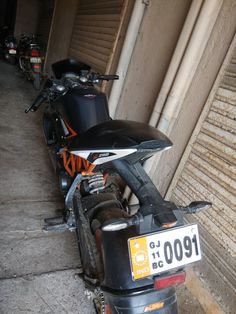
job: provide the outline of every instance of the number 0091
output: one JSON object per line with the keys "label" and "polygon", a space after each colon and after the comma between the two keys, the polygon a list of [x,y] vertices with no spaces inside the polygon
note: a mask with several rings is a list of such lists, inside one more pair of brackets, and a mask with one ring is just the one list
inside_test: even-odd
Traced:
{"label": "number 0091", "polygon": [[133,238],[129,240],[129,247],[133,279],[136,280],[151,275],[160,273],[165,271],[192,263],[201,259],[201,254],[199,238],[197,225],[193,224],[156,233],[141,237]]}
{"label": "number 0091", "polygon": [[[197,238],[195,234],[192,239],[189,236],[185,236],[183,240],[183,244],[178,238],[174,241],[173,245],[168,241],[164,243],[164,254],[165,260],[167,264],[171,264],[172,263],[174,258],[178,261],[182,260],[184,255],[188,258],[189,258],[193,255],[193,250],[195,250],[195,255],[199,255],[199,251],[197,243]],[[158,252],[156,253],[152,253],[152,255],[153,259],[157,259],[159,256]]]}

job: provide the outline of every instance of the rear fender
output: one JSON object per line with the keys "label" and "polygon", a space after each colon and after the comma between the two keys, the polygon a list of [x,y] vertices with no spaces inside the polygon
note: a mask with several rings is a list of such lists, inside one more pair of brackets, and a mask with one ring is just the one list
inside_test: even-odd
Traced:
{"label": "rear fender", "polygon": [[31,66],[34,73],[40,73],[41,71],[42,66],[41,65],[40,63],[31,63]]}
{"label": "rear fender", "polygon": [[109,313],[108,308],[111,313],[121,314],[138,314],[142,313],[161,314],[178,314],[177,305],[177,299],[175,290],[172,286],[171,288],[160,290],[162,291],[149,290],[145,290],[130,294],[117,294],[106,291],[103,291],[105,298],[106,305],[108,314]]}
{"label": "rear fender", "polygon": [[142,288],[146,286],[153,286],[154,283],[152,278],[150,277],[134,281],[132,277],[132,272],[130,262],[128,244],[128,239],[139,235],[139,226],[130,226],[128,228],[116,231],[108,232],[110,231],[102,231],[102,251],[104,266],[104,270],[105,276],[102,284],[105,289],[117,291],[129,290],[138,289]]}

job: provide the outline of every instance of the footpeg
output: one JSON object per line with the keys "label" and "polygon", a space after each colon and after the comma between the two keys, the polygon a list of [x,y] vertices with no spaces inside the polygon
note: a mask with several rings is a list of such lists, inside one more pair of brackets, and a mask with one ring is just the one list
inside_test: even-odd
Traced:
{"label": "footpeg", "polygon": [[[48,231],[63,232],[69,229],[69,228],[66,222],[60,223],[51,223],[51,220],[57,220],[57,216],[56,218],[53,218],[45,219],[45,224],[43,228],[44,231]],[[50,222],[47,221],[50,220]]]}
{"label": "footpeg", "polygon": [[74,215],[72,209],[70,212],[69,210],[66,216],[66,219],[62,216],[55,217],[51,218],[47,218],[43,221],[45,221],[45,224],[43,228],[44,231],[48,231],[63,232],[67,230],[73,231],[76,227],[75,224],[75,220]]}
{"label": "footpeg", "polygon": [[60,216],[56,217],[48,218],[44,219],[46,225],[51,226],[60,224],[64,223],[64,218],[63,216]]}

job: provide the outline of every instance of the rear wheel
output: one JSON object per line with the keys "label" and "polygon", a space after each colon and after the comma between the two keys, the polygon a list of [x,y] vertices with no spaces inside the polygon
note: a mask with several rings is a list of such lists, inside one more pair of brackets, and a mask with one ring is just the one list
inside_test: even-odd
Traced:
{"label": "rear wheel", "polygon": [[10,56],[8,60],[10,64],[15,65],[16,61],[15,57],[14,56]]}
{"label": "rear wheel", "polygon": [[35,89],[38,90],[40,89],[41,82],[40,81],[40,75],[41,74],[37,73],[35,74],[34,75],[34,79],[33,84]]}

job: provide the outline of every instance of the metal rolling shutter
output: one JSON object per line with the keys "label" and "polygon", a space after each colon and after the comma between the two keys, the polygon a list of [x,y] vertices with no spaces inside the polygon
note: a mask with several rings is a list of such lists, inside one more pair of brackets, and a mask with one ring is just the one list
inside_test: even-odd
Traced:
{"label": "metal rolling shutter", "polygon": [[94,70],[105,73],[110,62],[110,57],[113,52],[115,44],[120,27],[123,11],[127,1],[125,0],[80,0],[78,10],[76,17],[69,51],[69,55],[75,57],[80,60],[91,65]]}
{"label": "metal rolling shutter", "polygon": [[[192,222],[196,221],[199,223],[203,247],[204,259],[209,266],[219,284],[218,288],[221,294],[228,294],[236,295],[236,262],[235,264],[236,253],[236,145],[236,41],[234,40],[230,50],[233,55],[229,60],[222,73],[223,77],[219,75],[219,82],[216,88],[211,99],[207,103],[181,161],[178,169],[174,178],[173,183],[168,192],[167,197],[179,204],[187,204],[193,200],[207,200],[213,202],[213,208],[193,216],[188,216],[187,221]],[[235,300],[231,299],[231,306],[235,305]]]}

